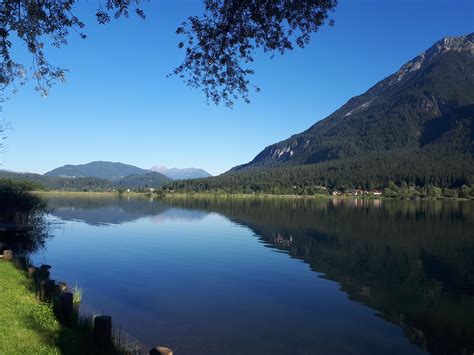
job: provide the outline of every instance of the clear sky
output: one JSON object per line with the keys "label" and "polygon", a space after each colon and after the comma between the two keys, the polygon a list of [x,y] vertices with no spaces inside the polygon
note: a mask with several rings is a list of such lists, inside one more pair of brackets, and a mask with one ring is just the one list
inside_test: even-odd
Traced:
{"label": "clear sky", "polygon": [[[79,1],[76,12],[86,24],[87,39],[83,41],[72,33],[68,47],[47,50],[50,61],[70,70],[65,84],[57,84],[46,99],[39,96],[30,86],[22,87],[19,93],[3,104],[3,118],[13,127],[8,132],[7,151],[0,156],[2,169],[42,173],[65,164],[78,164],[98,160],[118,161],[146,168],[158,164],[170,167],[201,167],[214,174],[222,173],[232,167],[249,161],[266,146],[306,129],[335,110],[352,96],[360,94],[443,37],[449,35],[461,35],[474,31],[474,2],[470,0],[341,0],[333,16],[336,26],[324,28],[313,36],[310,46],[271,58],[260,52],[256,57],[254,81],[263,91],[251,96],[251,104],[237,102],[234,109],[207,104],[202,91],[188,89],[177,77],[165,78],[182,58],[182,52],[177,49],[178,38],[173,31],[187,16],[201,13],[202,1],[154,0],[144,7],[148,18],[144,21],[132,16],[104,26],[96,23],[94,18],[97,0]],[[28,63],[32,60],[21,49],[15,53],[20,61]]]}

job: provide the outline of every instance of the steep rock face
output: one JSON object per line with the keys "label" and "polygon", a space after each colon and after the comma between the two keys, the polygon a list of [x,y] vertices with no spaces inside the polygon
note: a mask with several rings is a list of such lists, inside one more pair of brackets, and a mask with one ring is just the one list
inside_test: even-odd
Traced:
{"label": "steep rock face", "polygon": [[473,155],[474,79],[474,33],[465,36],[444,38],[403,66],[395,73],[379,82],[363,94],[352,98],[344,105],[329,116],[315,124],[307,130],[278,143],[268,146],[249,163],[235,167],[230,171],[238,171],[253,168],[316,163],[333,160],[356,157],[376,152],[409,151],[414,154],[429,151],[434,157],[438,154],[444,156],[455,154]]}

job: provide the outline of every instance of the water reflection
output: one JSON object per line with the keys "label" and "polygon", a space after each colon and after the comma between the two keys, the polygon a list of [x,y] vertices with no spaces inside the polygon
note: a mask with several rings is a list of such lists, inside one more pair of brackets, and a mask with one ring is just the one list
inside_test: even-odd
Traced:
{"label": "water reflection", "polygon": [[[411,343],[434,354],[472,353],[474,349],[474,207],[472,203],[450,201],[312,200],[258,199],[179,199],[160,201],[133,199],[55,197],[50,200],[54,215],[66,221],[80,221],[92,226],[101,226],[125,224],[145,218],[152,224],[173,221],[178,227],[180,221],[197,222],[206,220],[211,212],[224,216],[236,224],[250,228],[265,246],[308,264],[321,278],[336,281],[352,301],[366,305],[376,311],[377,316],[400,327]],[[197,307],[205,308],[207,320],[216,318],[216,322],[222,321],[217,314],[231,308],[230,303],[240,305],[249,294],[237,298],[238,290],[229,291],[237,281],[221,274],[239,266],[239,274],[246,269],[246,278],[238,278],[242,287],[247,286],[256,290],[265,285],[265,291],[259,291],[262,298],[275,297],[293,282],[289,279],[272,281],[267,274],[258,275],[260,281],[249,281],[261,261],[252,258],[254,247],[228,244],[235,248],[235,255],[219,255],[219,250],[228,250],[220,245],[221,239],[206,236],[212,234],[210,229],[190,231],[186,242],[173,239],[159,240],[151,239],[152,230],[147,226],[142,233],[145,239],[143,248],[154,247],[148,243],[159,243],[160,261],[165,262],[161,267],[162,272],[148,275],[147,254],[137,256],[144,268],[140,270],[144,278],[165,276],[169,289],[186,292],[187,288],[179,283],[179,278],[186,278],[188,285],[195,285],[197,290],[191,299],[176,294],[167,298],[161,294],[157,297],[171,309],[173,301],[188,312],[175,322],[177,327],[186,325],[193,313],[199,315]],[[277,337],[272,341],[299,345],[302,353],[326,353],[341,349],[328,344],[316,351],[321,341],[309,335],[317,329],[322,334],[334,319],[345,317],[334,310],[327,317],[327,324],[316,325],[311,312],[315,311],[310,300],[302,300],[303,294],[287,294],[297,302],[306,305],[308,315],[298,313],[300,340]],[[254,308],[255,318],[234,314],[235,320],[244,328],[233,332],[236,341],[244,343],[253,337],[244,331],[247,326],[275,316],[265,313],[266,307],[262,302],[259,309],[248,302],[256,302],[257,292],[244,306]],[[219,323],[212,326],[206,323],[199,337],[194,327],[194,349],[215,338],[219,331]],[[268,347],[268,339],[259,338],[252,343],[257,353],[267,350],[278,351],[278,347]],[[135,310],[128,317],[138,317],[137,323],[153,322],[146,317],[153,310]],[[208,224],[221,234],[234,233],[220,222],[211,220]],[[280,334],[282,324],[275,321],[274,329],[266,329],[267,336]],[[179,331],[167,323],[167,329],[159,328],[162,335]],[[212,288],[198,287],[198,280],[212,281]],[[193,254],[195,249],[210,250],[214,245],[216,249],[205,255]],[[279,303],[278,307],[280,315],[291,311]],[[306,282],[316,283],[315,279],[296,285],[301,288],[311,286]],[[138,296],[123,292],[126,300]],[[175,309],[168,317],[180,318]],[[294,267],[285,264],[279,259],[278,267]],[[143,307],[149,301],[141,294]],[[187,274],[185,264],[194,265]],[[346,323],[350,323],[351,315],[346,312]],[[161,306],[155,312],[167,313]],[[231,342],[222,335],[220,342]],[[325,315],[320,313],[316,317],[322,321]],[[366,329],[368,337],[375,331]],[[206,308],[209,298],[214,302]],[[113,303],[114,294],[107,301]],[[220,298],[212,297],[216,292]],[[138,271],[139,266],[132,264]],[[375,350],[369,347],[365,351]]]}
{"label": "water reflection", "polygon": [[219,212],[237,223],[249,226],[268,246],[287,252],[290,256],[306,261],[315,272],[323,273],[325,278],[337,281],[352,300],[361,302],[380,312],[381,317],[402,327],[407,338],[416,345],[435,354],[470,353],[474,352],[474,217],[473,204],[465,202],[417,201],[346,200],[319,201],[255,200],[188,200],[171,200],[170,205]]}
{"label": "water reflection", "polygon": [[[19,199],[15,201],[1,201],[0,214],[0,255],[5,250],[12,250],[15,256],[27,257],[31,253],[39,252],[45,246],[49,238],[51,238],[54,227],[46,218],[47,210],[45,202],[35,196],[31,197],[33,201],[28,211],[22,211],[26,204],[23,200]],[[8,208],[14,212],[14,217],[8,215],[5,211],[5,202]],[[16,209],[10,207],[16,204],[23,205]]]}
{"label": "water reflection", "polygon": [[87,195],[78,197],[59,196],[51,197],[48,205],[51,209],[51,214],[59,218],[64,221],[78,221],[86,223],[93,226],[119,225],[125,223],[148,217],[155,223],[159,223],[166,220],[186,220],[190,221],[203,218],[208,213],[194,210],[173,209],[152,198],[132,198],[128,197],[118,198],[111,196],[92,197]]}

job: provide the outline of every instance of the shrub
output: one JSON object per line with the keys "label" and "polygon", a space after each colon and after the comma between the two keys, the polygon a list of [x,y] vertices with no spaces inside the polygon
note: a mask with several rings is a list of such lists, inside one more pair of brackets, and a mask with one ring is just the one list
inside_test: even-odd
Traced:
{"label": "shrub", "polygon": [[39,197],[29,192],[36,189],[34,185],[26,182],[2,179],[0,182],[0,222],[9,223],[22,223],[26,224],[32,221],[38,214],[42,214],[46,209],[46,203]]}

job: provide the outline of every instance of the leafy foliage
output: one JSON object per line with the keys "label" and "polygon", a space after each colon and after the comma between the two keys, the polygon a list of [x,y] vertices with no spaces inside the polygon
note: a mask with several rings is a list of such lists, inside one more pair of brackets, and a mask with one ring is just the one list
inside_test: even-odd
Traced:
{"label": "leafy foliage", "polygon": [[33,58],[31,70],[32,76],[36,81],[36,89],[43,95],[47,95],[48,90],[56,80],[63,81],[65,77],[65,70],[49,63],[45,56],[44,50],[45,44],[44,37],[49,38],[53,47],[59,47],[67,43],[67,39],[70,30],[78,31],[80,36],[85,38],[81,31],[85,25],[70,12],[76,0],[58,1],[42,1],[4,0],[0,6],[0,49],[3,60],[0,69],[0,83],[15,85],[15,80],[23,85],[28,74],[25,65],[15,62],[11,56],[10,51],[12,47],[12,43],[9,38],[13,33],[25,43]]}
{"label": "leafy foliage", "polygon": [[[302,47],[309,42],[311,34],[319,29],[328,17],[328,13],[337,5],[337,0],[302,0],[298,1],[270,0],[261,1],[219,0],[204,0],[205,14],[200,17],[192,16],[179,27],[176,32],[186,37],[178,46],[186,49],[184,61],[172,72],[184,78],[188,85],[202,89],[209,100],[231,106],[234,99],[241,97],[248,102],[249,81],[248,77],[254,70],[246,66],[254,61],[253,54],[257,48],[261,48],[266,52],[278,52],[282,54],[296,45]],[[35,1],[23,0],[3,0],[0,5],[0,49],[3,62],[0,67],[0,85],[12,85],[16,91],[16,83],[23,84],[30,75],[36,80],[36,90],[46,96],[53,83],[65,80],[66,70],[55,66],[46,59],[45,46],[49,41],[55,47],[66,46],[70,31],[77,32],[80,38],[85,39],[84,23],[72,13],[75,5],[80,3],[76,0],[66,0],[62,1],[50,0]],[[97,21],[102,24],[109,23],[112,18],[128,17],[131,12],[145,20],[145,11],[139,6],[144,0],[106,0],[102,8],[102,2],[98,1],[99,8],[96,13]],[[33,57],[33,63],[31,67],[15,62],[10,53],[13,43],[10,39],[10,35],[15,35],[26,44]]]}
{"label": "leafy foliage", "polygon": [[40,198],[28,192],[36,188],[37,184],[26,181],[16,181],[5,179],[0,179],[0,221],[11,223],[22,223],[27,224],[33,222],[38,215],[42,215],[46,208],[45,202]]}
{"label": "leafy foliage", "polygon": [[99,2],[99,10],[97,10],[96,15],[97,21],[102,24],[110,22],[111,18],[110,13],[112,13],[114,18],[117,19],[123,16],[125,17],[129,17],[130,6],[132,7],[136,15],[143,19],[147,18],[146,17],[144,11],[136,5],[140,4],[141,0],[107,0],[105,4],[105,10],[102,6],[101,2]]}
{"label": "leafy foliage", "polygon": [[[8,130],[9,126],[8,124],[2,121],[0,121],[0,154],[3,153],[6,148],[5,149],[5,145],[3,141],[7,139],[6,132]],[[3,98],[0,92],[0,105],[3,101]],[[1,104],[0,107],[0,113],[2,109],[2,108]],[[0,84],[1,86],[1,81]]]}
{"label": "leafy foliage", "polygon": [[185,58],[182,64],[174,70],[174,74],[180,75],[190,87],[202,88],[208,100],[218,103],[222,101],[228,106],[232,106],[234,99],[241,97],[248,103],[249,81],[248,76],[254,73],[249,65],[254,61],[254,53],[257,48],[262,48],[264,52],[275,52],[283,54],[295,46],[304,47],[309,41],[312,33],[317,31],[328,18],[328,12],[336,6],[337,0],[301,1],[268,0],[264,1],[218,0],[204,0],[206,11],[201,17],[192,16],[177,29],[176,33],[184,36],[185,40],[179,43],[179,47],[185,49]]}
{"label": "leafy foliage", "polygon": [[[37,188],[36,184],[26,181],[16,181],[5,179],[0,179],[0,223],[4,223],[8,225],[13,224],[27,225],[32,228],[28,232],[24,234],[20,241],[18,241],[19,245],[23,251],[36,251],[45,245],[46,241],[50,236],[50,225],[45,218],[47,211],[47,206],[45,201],[37,195],[31,193],[32,190]],[[7,232],[6,237],[7,244],[13,240],[9,238]],[[5,242],[4,236],[0,234],[0,240]]]}

